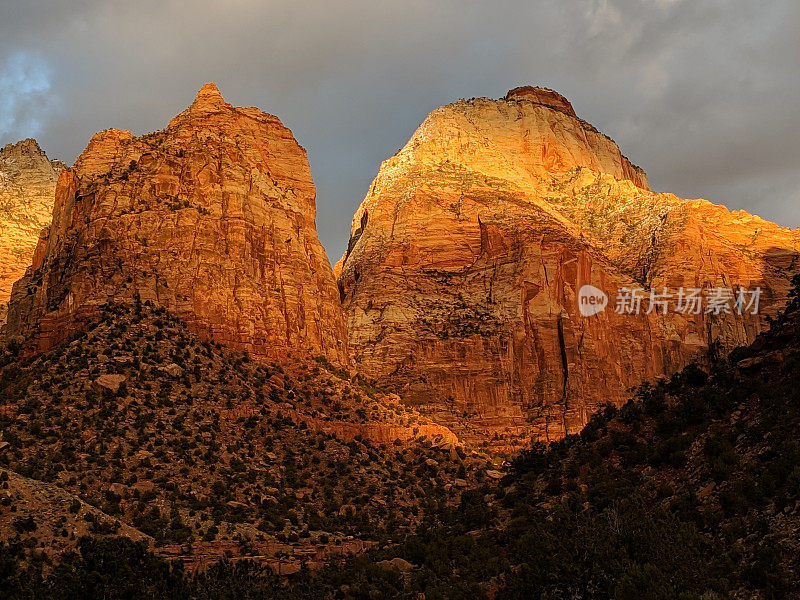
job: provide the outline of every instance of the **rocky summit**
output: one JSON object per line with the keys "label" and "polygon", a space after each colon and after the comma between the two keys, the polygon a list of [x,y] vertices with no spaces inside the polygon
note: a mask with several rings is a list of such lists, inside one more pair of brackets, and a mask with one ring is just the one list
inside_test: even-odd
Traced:
{"label": "rocky summit", "polygon": [[[505,98],[463,100],[433,111],[399,152],[384,162],[354,217],[348,249],[336,267],[354,361],[362,373],[377,380],[467,440],[506,450],[526,444],[532,437],[551,441],[579,431],[601,404],[623,402],[634,387],[753,341],[786,301],[791,275],[796,272],[800,235],[741,211],[732,212],[704,200],[687,200],[650,190],[645,173],[623,156],[617,144],[580,118],[562,95],[543,88],[523,87],[510,91]],[[741,297],[751,306],[740,314],[733,307],[707,311],[714,296],[740,293],[760,289],[758,313],[753,315],[753,295]],[[638,289],[649,298],[650,289],[673,298],[666,305],[616,306],[620,291]],[[591,316],[581,316],[578,292],[587,284],[608,297],[606,309]],[[702,309],[676,310],[679,289],[701,289]]]}
{"label": "rocky summit", "polygon": [[59,172],[67,166],[57,160],[50,160],[34,139],[27,139],[14,144],[9,144],[0,150],[0,327],[5,322],[6,304],[10,297],[13,283],[23,275],[30,262],[41,231],[50,222],[55,187]]}
{"label": "rocky summit", "polygon": [[258,357],[279,358],[292,350],[323,357],[338,365],[346,365],[348,358],[345,324],[332,271],[315,229],[315,189],[305,151],[278,118],[254,108],[237,108],[227,104],[214,83],[201,88],[193,104],[171,121],[165,130],[137,137],[126,131],[111,129],[96,134],[73,167],[60,175],[56,190],[52,224],[42,236],[26,276],[15,285],[9,308],[7,339],[20,343],[27,353],[51,349],[89,325],[109,298],[118,303],[151,302],[185,321],[192,331]]}

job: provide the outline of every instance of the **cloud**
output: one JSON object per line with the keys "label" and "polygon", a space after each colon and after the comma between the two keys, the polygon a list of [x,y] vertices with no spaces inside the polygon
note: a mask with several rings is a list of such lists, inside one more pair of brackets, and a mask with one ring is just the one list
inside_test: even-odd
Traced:
{"label": "cloud", "polygon": [[597,35],[609,29],[618,29],[623,23],[623,18],[621,12],[617,9],[613,3],[608,0],[590,0],[586,3],[585,12],[585,17],[589,23],[588,32],[589,35]]}
{"label": "cloud", "polygon": [[0,131],[0,138],[31,137],[40,133],[46,120],[51,117],[54,107],[54,100],[51,94],[51,74],[47,63],[39,57],[23,52],[16,52],[0,61]]}

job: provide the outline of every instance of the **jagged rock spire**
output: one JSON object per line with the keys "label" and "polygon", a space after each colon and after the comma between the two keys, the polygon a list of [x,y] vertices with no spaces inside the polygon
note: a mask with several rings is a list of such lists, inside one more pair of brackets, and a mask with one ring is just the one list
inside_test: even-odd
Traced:
{"label": "jagged rock spire", "polygon": [[227,104],[215,83],[211,82],[202,86],[198,92],[194,101],[191,107],[193,111],[202,110],[217,110],[223,107]]}

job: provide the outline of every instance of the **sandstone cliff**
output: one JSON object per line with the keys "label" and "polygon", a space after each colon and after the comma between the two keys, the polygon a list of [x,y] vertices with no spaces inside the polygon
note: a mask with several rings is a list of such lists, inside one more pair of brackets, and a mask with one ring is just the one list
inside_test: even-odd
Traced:
{"label": "sandstone cliff", "polygon": [[13,283],[23,276],[30,263],[42,229],[50,222],[54,192],[58,175],[65,165],[59,161],[51,161],[34,139],[27,139],[14,144],[9,144],[0,150],[0,327],[5,322],[6,304],[10,297]]}
{"label": "sandstone cliff", "polygon": [[104,302],[150,301],[183,319],[193,331],[258,356],[280,358],[293,349],[324,356],[339,366],[347,363],[346,331],[333,275],[315,229],[315,190],[305,152],[278,119],[255,108],[236,108],[226,103],[214,84],[204,85],[193,104],[170,122],[165,130],[136,138],[128,131],[106,130],[95,135],[72,169],[63,172],[58,181],[52,225],[42,237],[26,277],[15,285],[8,314],[7,339],[21,339],[27,351],[42,351],[54,346],[93,319]]}
{"label": "sandstone cliff", "polygon": [[[432,112],[404,147],[383,164],[354,218],[348,248],[336,270],[354,359],[362,372],[391,387],[407,401],[465,438],[506,449],[525,443],[530,436],[552,440],[578,431],[600,404],[623,402],[634,385],[670,374],[691,361],[752,341],[784,302],[800,247],[800,235],[742,212],[733,212],[702,200],[689,201],[649,191],[645,173],[623,156],[615,143],[577,116],[568,101],[557,93],[539,88],[517,88],[500,100],[460,101]],[[685,314],[657,309],[649,314],[616,314],[613,306],[619,288],[663,288],[674,292],[681,287],[762,288],[759,314]],[[608,293],[610,305],[597,316],[582,317],[575,296],[585,283]]]}

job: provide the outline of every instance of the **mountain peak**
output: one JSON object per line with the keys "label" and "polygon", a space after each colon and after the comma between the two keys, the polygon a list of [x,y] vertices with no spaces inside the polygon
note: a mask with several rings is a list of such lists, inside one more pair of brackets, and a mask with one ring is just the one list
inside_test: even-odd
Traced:
{"label": "mountain peak", "polygon": [[[693,360],[704,360],[711,347],[722,353],[751,342],[787,296],[792,258],[800,253],[800,234],[751,217],[741,217],[704,201],[691,202],[648,191],[645,172],[631,164],[613,141],[576,116],[564,96],[546,88],[524,87],[511,90],[504,99],[473,98],[435,109],[397,154],[385,161],[353,219],[347,253],[337,270],[340,295],[348,322],[348,339],[359,373],[387,389],[402,390],[404,401],[443,423],[468,442],[506,452],[535,438],[547,442],[579,431],[604,403],[625,403],[633,386],[670,375]],[[710,291],[722,285],[731,290],[764,290],[758,314],[733,309],[724,316],[701,312],[690,318],[677,307],[680,290],[701,287],[707,304]],[[668,311],[609,310],[587,317],[581,310],[581,295],[596,286],[611,303],[625,291],[647,286],[670,297]]]}
{"label": "mountain peak", "polygon": [[554,108],[577,118],[577,116],[570,102],[561,94],[548,88],[535,86],[522,86],[511,89],[506,95],[504,99],[513,101],[526,100]]}
{"label": "mountain peak", "polygon": [[28,139],[21,140],[15,143],[7,143],[4,148],[0,148],[0,155],[7,156],[29,154],[44,154],[36,140],[32,138],[26,138]]}
{"label": "mountain peak", "polygon": [[53,204],[53,197],[59,173],[66,166],[59,161],[51,161],[33,137],[0,147],[0,245],[0,327],[5,320],[5,304],[9,299],[13,283],[24,275],[39,239],[40,231],[50,222]]}
{"label": "mountain peak", "polygon": [[199,109],[214,110],[224,107],[226,103],[216,84],[212,82],[210,82],[203,85],[198,92],[195,100],[192,105],[192,109]]}
{"label": "mountain peak", "polygon": [[[323,357],[339,366],[347,366],[346,330],[333,274],[315,228],[315,190],[306,153],[280,121],[254,109],[236,109],[225,102],[214,83],[202,86],[193,105],[173,119],[165,130],[137,138],[127,131],[109,129],[95,135],[72,169],[57,182],[51,232],[42,240],[37,266],[48,272],[53,265],[64,283],[60,297],[47,304],[53,290],[37,287],[37,298],[23,306],[22,286],[11,298],[8,313],[8,334],[30,343],[30,351],[49,349],[90,324],[97,314],[96,308],[109,298],[120,304],[150,301],[182,318],[193,331],[257,356],[280,358],[293,349]],[[42,322],[43,332],[35,341],[31,334]],[[72,256],[69,262],[54,264],[59,256]]]}

